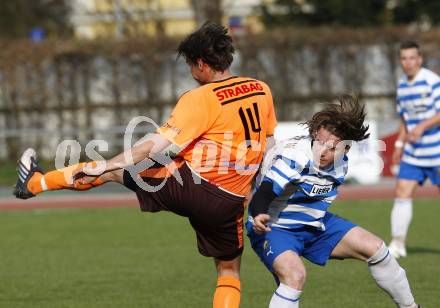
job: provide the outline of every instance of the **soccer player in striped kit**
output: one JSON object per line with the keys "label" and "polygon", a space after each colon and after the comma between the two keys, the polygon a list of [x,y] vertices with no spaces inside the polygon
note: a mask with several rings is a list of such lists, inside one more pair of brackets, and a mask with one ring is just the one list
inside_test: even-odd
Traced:
{"label": "soccer player in striped kit", "polygon": [[440,79],[438,75],[422,66],[423,61],[419,46],[416,42],[408,41],[401,44],[399,52],[401,66],[405,75],[400,79],[397,91],[397,110],[401,118],[399,134],[394,146],[393,161],[395,165],[400,164],[395,191],[395,198],[391,216],[391,226],[392,240],[389,246],[390,252],[397,258],[407,256],[405,244],[407,233],[412,217],[413,210],[412,201],[415,192],[418,186],[423,184],[427,178],[440,188]]}
{"label": "soccer player in striped kit", "polygon": [[399,307],[417,307],[406,276],[405,270],[401,268],[382,240],[368,231],[329,212],[328,208],[337,195],[337,189],[343,182],[347,171],[348,159],[346,155],[352,142],[368,138],[368,126],[364,125],[365,111],[355,97],[347,95],[341,98],[339,104],[328,104],[325,109],[317,113],[306,123],[309,129],[309,136],[296,137],[276,144],[265,156],[256,191],[251,200],[249,207],[249,218],[246,226],[252,247],[265,265],[274,276],[278,284],[269,304],[269,308],[297,308],[305,280],[305,268],[301,256],[316,264],[323,266],[331,258],[343,259],[352,258],[367,262],[371,274],[378,285],[388,293]]}

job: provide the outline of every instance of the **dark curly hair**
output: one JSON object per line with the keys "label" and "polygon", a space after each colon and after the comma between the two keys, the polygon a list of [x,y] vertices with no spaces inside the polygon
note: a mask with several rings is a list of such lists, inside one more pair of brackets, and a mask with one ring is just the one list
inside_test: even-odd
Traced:
{"label": "dark curly hair", "polygon": [[364,122],[366,115],[364,105],[360,104],[358,97],[351,94],[346,94],[338,98],[339,103],[330,103],[325,105],[324,109],[314,114],[311,119],[303,123],[304,125],[308,126],[310,135],[313,136],[320,128],[324,128],[334,135],[342,140],[359,141],[363,140],[369,137],[370,133],[367,133],[369,126],[364,124]]}
{"label": "dark curly hair", "polygon": [[207,64],[214,70],[222,72],[229,68],[233,60],[233,54],[235,50],[232,44],[232,38],[227,34],[228,30],[224,27],[211,22],[206,22],[201,27],[201,28],[186,37],[180,44],[177,51],[179,56],[183,56],[188,64],[196,64],[198,59],[200,59]]}

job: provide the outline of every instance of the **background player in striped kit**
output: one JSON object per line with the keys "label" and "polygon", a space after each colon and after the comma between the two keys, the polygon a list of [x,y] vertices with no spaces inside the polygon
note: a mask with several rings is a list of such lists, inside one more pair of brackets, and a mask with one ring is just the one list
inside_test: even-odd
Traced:
{"label": "background player in striped kit", "polygon": [[407,254],[405,246],[405,242],[413,211],[412,199],[418,185],[422,185],[427,178],[440,188],[440,79],[438,75],[422,66],[422,57],[419,46],[416,42],[408,41],[401,44],[399,52],[401,66],[405,75],[399,82],[397,93],[397,109],[401,118],[400,128],[393,155],[393,164],[400,164],[395,191],[395,198],[391,216],[391,226],[392,240],[389,246],[390,252],[396,257],[405,257]]}
{"label": "background player in striped kit", "polygon": [[327,211],[332,201],[336,198],[338,186],[342,184],[347,171],[348,159],[346,155],[350,147],[352,141],[359,141],[368,137],[368,127],[363,124],[365,116],[364,108],[360,105],[355,97],[345,96],[340,99],[340,104],[329,104],[321,111],[317,113],[307,123],[310,135],[293,138],[275,145],[267,154],[264,160],[258,187],[249,205],[250,216],[246,225],[253,249],[274,276],[278,284],[270,302],[269,308],[292,308],[299,307],[299,299],[305,280],[305,268],[300,255],[317,265],[325,265],[329,258],[345,259],[350,258],[366,261],[371,274],[379,286],[387,292],[399,307],[418,307],[414,300],[405,272],[391,255],[383,241],[368,231]]}

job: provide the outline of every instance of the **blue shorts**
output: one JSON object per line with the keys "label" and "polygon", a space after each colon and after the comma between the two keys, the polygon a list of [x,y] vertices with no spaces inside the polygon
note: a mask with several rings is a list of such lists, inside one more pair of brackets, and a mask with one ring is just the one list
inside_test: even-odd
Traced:
{"label": "blue shorts", "polygon": [[412,180],[417,181],[421,186],[425,182],[426,178],[429,178],[432,184],[436,185],[440,185],[440,167],[423,167],[417,166],[403,162],[401,162],[399,169],[398,179]]}
{"label": "blue shorts", "polygon": [[269,270],[273,273],[272,267],[273,263],[277,256],[286,251],[291,250],[310,261],[319,265],[324,266],[330,257],[333,250],[338,243],[349,230],[356,226],[356,225],[334,214],[327,212],[323,219],[326,228],[325,232],[312,226],[304,226],[300,228],[292,229],[285,229],[273,227],[271,231],[264,234],[259,235],[254,232],[252,226],[252,222],[246,222],[247,234],[250,239],[252,247],[261,260]]}

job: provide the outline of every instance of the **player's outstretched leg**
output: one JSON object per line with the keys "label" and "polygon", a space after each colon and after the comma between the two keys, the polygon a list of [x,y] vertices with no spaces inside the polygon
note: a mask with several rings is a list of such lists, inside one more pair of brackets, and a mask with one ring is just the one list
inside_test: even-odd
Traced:
{"label": "player's outstretched leg", "polygon": [[28,199],[35,196],[40,193],[47,191],[64,189],[79,190],[86,190],[96,186],[102,185],[105,181],[99,176],[93,183],[83,185],[73,181],[72,175],[74,171],[86,164],[87,163],[81,163],[57,170],[44,173],[37,163],[37,156],[34,149],[28,148],[22,155],[18,163],[18,179],[13,192],[16,197],[22,199]]}
{"label": "player's outstretched leg", "polygon": [[17,171],[18,173],[18,179],[14,188],[13,194],[18,198],[23,199],[27,199],[36,195],[30,191],[27,186],[30,180],[35,174],[39,174],[39,175],[43,174],[42,169],[38,166],[36,158],[36,154],[35,150],[28,148],[22,155],[18,163]]}
{"label": "player's outstretched leg", "polygon": [[405,271],[397,262],[395,258],[390,253],[384,242],[379,238],[370,232],[360,227],[355,227],[346,233],[334,249],[331,255],[338,258],[353,258],[367,262],[371,274],[378,286],[388,293],[395,303],[400,308],[417,308],[418,306],[415,302]]}
{"label": "player's outstretched leg", "polygon": [[374,255],[367,260],[370,272],[377,284],[391,296],[396,304],[400,307],[416,308],[419,307],[416,303],[412,294],[405,270],[401,267],[396,260],[390,253],[384,242]]}

